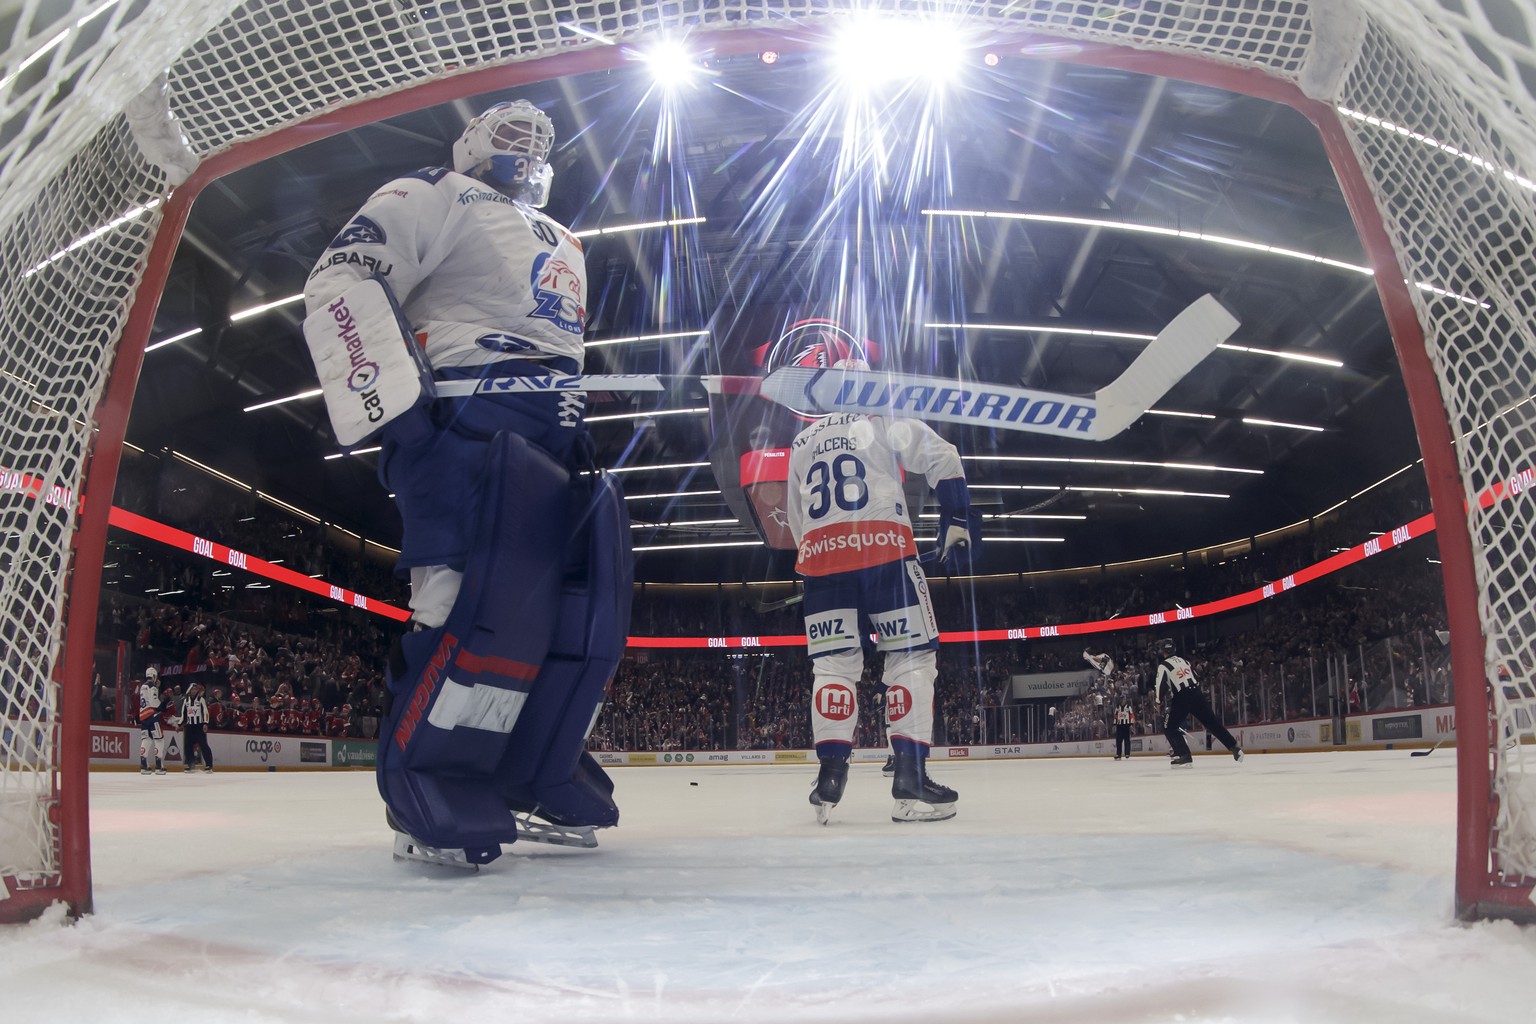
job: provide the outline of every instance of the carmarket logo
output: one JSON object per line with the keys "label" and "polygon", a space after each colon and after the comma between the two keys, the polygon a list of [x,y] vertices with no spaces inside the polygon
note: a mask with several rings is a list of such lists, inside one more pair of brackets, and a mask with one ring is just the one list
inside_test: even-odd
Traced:
{"label": "carmarket logo", "polygon": [[273,740],[248,740],[245,745],[246,752],[256,754],[263,763],[267,762],[270,756],[280,753],[281,749],[281,741]]}
{"label": "carmarket logo", "polygon": [[363,392],[374,386],[379,376],[379,366],[377,362],[370,360],[357,366],[350,374],[348,378],[348,388],[355,392]]}

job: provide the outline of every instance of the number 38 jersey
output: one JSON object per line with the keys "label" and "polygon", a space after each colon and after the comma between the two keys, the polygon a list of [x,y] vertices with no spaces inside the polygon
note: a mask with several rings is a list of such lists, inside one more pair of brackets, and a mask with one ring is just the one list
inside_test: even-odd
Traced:
{"label": "number 38 jersey", "polygon": [[903,471],[924,475],[930,486],[947,479],[964,477],[958,451],[921,421],[850,414],[834,414],[822,417],[800,432],[791,445],[787,500],[788,525],[798,547],[797,571],[808,577],[853,571],[917,555],[902,485]]}

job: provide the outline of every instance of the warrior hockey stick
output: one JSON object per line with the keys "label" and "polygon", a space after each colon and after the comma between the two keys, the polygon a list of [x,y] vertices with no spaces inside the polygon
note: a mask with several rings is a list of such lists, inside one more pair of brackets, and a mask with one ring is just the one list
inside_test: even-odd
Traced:
{"label": "warrior hockey stick", "polygon": [[1412,751],[1409,756],[1418,757],[1427,756],[1432,753],[1440,746],[1443,741],[1437,741],[1430,748]]}
{"label": "warrior hockey stick", "polygon": [[1239,322],[1213,295],[1203,296],[1173,319],[1118,378],[1089,397],[1024,388],[913,375],[850,370],[790,367],[775,370],[761,378],[738,376],[671,377],[645,374],[505,377],[437,383],[437,395],[445,397],[481,394],[581,391],[663,391],[696,383],[708,394],[757,394],[804,414],[819,415],[841,412],[896,416],[1104,441],[1121,433],[1191,369],[1233,333]]}

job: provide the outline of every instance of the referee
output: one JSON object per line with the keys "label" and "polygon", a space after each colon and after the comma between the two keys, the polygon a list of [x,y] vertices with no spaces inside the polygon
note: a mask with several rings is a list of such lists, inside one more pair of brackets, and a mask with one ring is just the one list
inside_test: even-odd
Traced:
{"label": "referee", "polygon": [[1115,728],[1115,749],[1114,760],[1130,759],[1130,738],[1131,726],[1135,720],[1135,715],[1129,703],[1123,697],[1120,704],[1114,713],[1113,720]]}
{"label": "referee", "polygon": [[1189,663],[1175,654],[1175,643],[1170,637],[1157,641],[1156,648],[1161,657],[1154,687],[1154,702],[1161,705],[1163,687],[1166,682],[1169,689],[1169,703],[1164,725],[1164,733],[1173,751],[1172,767],[1188,767],[1194,762],[1181,726],[1187,717],[1193,716],[1241,762],[1244,755],[1238,742],[1219,720],[1198,685]]}
{"label": "referee", "polygon": [[212,752],[207,740],[208,707],[204,695],[204,685],[194,682],[188,688],[182,707],[181,716],[184,729],[184,773],[193,772],[192,757],[194,750],[198,752],[202,761],[202,771],[209,774],[213,769]]}

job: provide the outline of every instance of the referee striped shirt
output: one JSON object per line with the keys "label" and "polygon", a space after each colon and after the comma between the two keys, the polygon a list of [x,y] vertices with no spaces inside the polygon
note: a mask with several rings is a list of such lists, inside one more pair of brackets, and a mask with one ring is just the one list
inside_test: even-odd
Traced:
{"label": "referee striped shirt", "polygon": [[208,721],[208,710],[206,700],[201,696],[186,698],[183,703],[182,714],[183,723],[187,725],[206,725]]}

